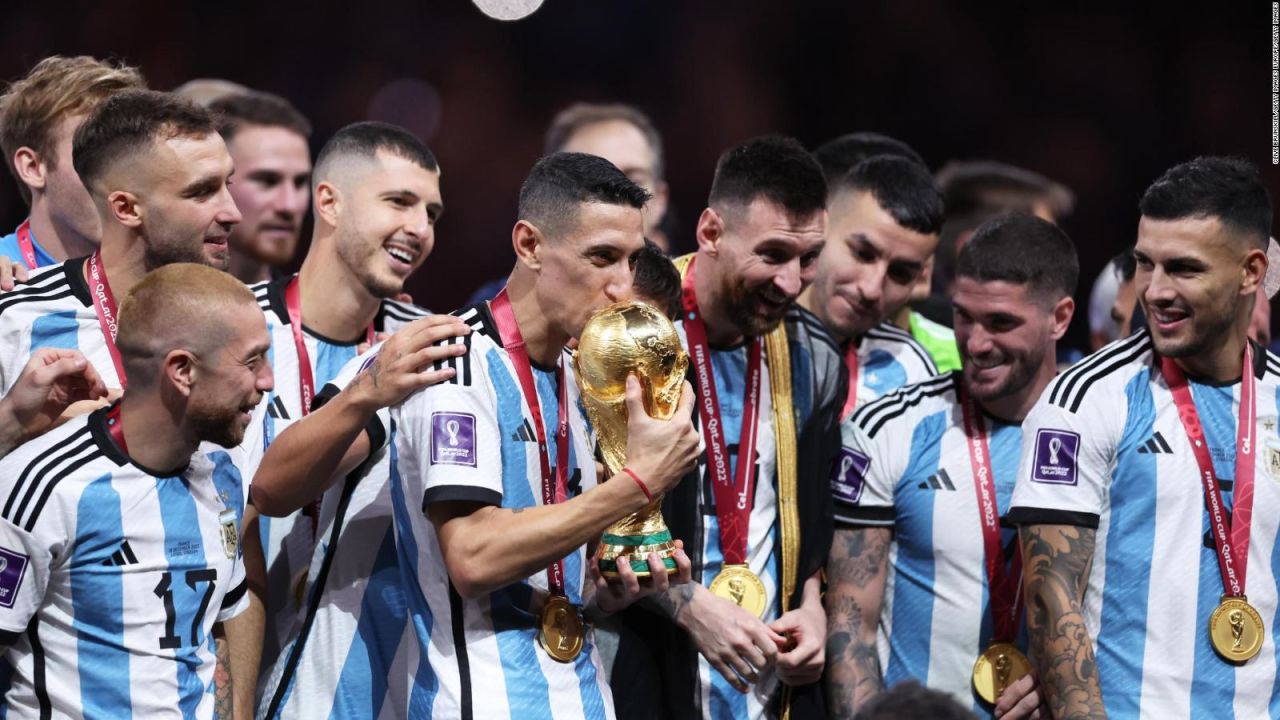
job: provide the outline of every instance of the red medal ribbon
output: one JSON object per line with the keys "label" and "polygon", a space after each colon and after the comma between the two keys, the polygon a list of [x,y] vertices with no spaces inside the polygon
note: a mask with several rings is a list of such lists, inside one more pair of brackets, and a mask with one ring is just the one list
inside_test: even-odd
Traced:
{"label": "red medal ribbon", "polygon": [[[548,506],[567,500],[567,484],[569,441],[567,406],[567,389],[562,360],[557,369],[557,381],[560,389],[556,431],[557,449],[554,476],[551,469],[546,434],[531,364],[523,337],[516,320],[507,291],[505,287],[489,304],[504,348],[510,356],[526,402],[533,417],[538,443],[542,482],[542,503]],[[565,596],[564,559],[557,559],[548,569],[548,590],[554,596]]]}
{"label": "red medal ribbon", "polygon": [[128,450],[123,431],[121,420],[120,421],[121,407],[118,402],[108,410],[105,418],[108,432],[115,443],[123,453],[128,454]]}
{"label": "red medal ribbon", "polygon": [[[315,394],[315,380],[304,336],[303,321],[301,315],[299,277],[295,276],[285,288],[284,299],[297,355],[299,386],[302,416],[309,414]],[[321,498],[316,498],[309,506],[313,539],[318,529],[318,522]],[[366,339],[371,344],[374,338],[374,330],[372,324],[366,329]]]}
{"label": "red medal ribbon", "polygon": [[1234,491],[1234,505],[1231,517],[1227,518],[1222,497],[1211,458],[1187,379],[1181,368],[1170,358],[1161,358],[1161,370],[1168,384],[1200,470],[1206,508],[1209,513],[1223,584],[1228,596],[1244,597],[1252,512],[1256,442],[1254,435],[1256,420],[1255,380],[1251,348],[1246,341],[1237,427]]}
{"label": "red medal ribbon", "polygon": [[36,253],[30,230],[30,224],[29,219],[22,222],[17,229],[16,234],[18,244],[23,260],[28,268],[32,270],[36,269],[38,265]]}
{"label": "red medal ribbon", "polygon": [[749,522],[753,502],[758,409],[762,377],[763,337],[749,339],[745,394],[736,476],[731,478],[728,448],[723,431],[705,326],[699,311],[694,286],[695,259],[688,266],[682,288],[682,300],[685,313],[683,321],[699,390],[699,412],[712,478],[724,565],[746,565]]}
{"label": "red medal ribbon", "polygon": [[849,384],[846,401],[840,416],[841,420],[848,418],[856,407],[858,379],[859,375],[859,364],[857,343],[852,339],[845,345],[844,356],[844,363],[849,376]]}
{"label": "red medal ribbon", "polygon": [[984,542],[985,567],[988,584],[993,625],[993,642],[1012,642],[1016,637],[1021,616],[1021,557],[1019,552],[1014,553],[1011,569],[1006,574],[1005,557],[1001,541],[1000,516],[993,472],[990,460],[988,437],[982,416],[971,396],[965,389],[961,380],[957,380],[957,394],[961,404],[966,440],[969,452]]}
{"label": "red medal ribbon", "polygon": [[127,380],[120,354],[116,344],[116,338],[118,330],[118,308],[102,266],[101,251],[97,250],[88,258],[89,289],[94,301],[96,314],[122,389],[127,388]]}

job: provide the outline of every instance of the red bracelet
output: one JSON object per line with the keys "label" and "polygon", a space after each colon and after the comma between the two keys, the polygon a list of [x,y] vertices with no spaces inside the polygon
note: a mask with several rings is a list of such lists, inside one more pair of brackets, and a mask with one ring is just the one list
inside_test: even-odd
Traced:
{"label": "red bracelet", "polygon": [[635,482],[645,495],[647,501],[652,502],[653,498],[652,494],[646,485],[633,471],[626,467],[622,467],[622,471],[631,477],[631,479]]}

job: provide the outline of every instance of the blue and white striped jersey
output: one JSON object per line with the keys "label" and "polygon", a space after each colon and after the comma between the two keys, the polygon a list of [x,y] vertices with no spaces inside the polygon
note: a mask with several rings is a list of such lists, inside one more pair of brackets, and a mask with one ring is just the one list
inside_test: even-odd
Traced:
{"label": "blue and white striped jersey", "polygon": [[[11,261],[27,265],[15,229],[14,233],[0,237],[0,257],[6,257]],[[56,260],[41,246],[33,232],[30,236],[37,263],[35,267],[27,267],[28,271],[57,264]]]}
{"label": "blue and white striped jersey", "polygon": [[120,388],[121,384],[96,313],[90,289],[83,273],[86,258],[79,258],[34,271],[27,282],[6,293],[0,294],[0,349],[0,396],[9,391],[34,351],[44,347],[75,349],[82,352],[109,388]]}
{"label": "blue and white striped jersey", "polygon": [[[1257,464],[1245,594],[1264,620],[1266,633],[1260,654],[1237,667],[1217,657],[1206,636],[1209,618],[1224,592],[1196,461],[1147,331],[1142,331],[1092,354],[1052,382],[1024,423],[1025,445],[1008,519],[1019,525],[1066,524],[1096,529],[1096,544],[1084,604],[1085,622],[1093,642],[1106,712],[1111,718],[1280,718],[1280,680],[1277,675],[1278,632],[1277,600],[1280,559],[1276,539],[1280,518],[1280,358],[1255,346]],[[1239,383],[1218,387],[1190,380],[1190,388],[1204,429],[1226,506],[1233,507]]]}
{"label": "blue and white striped jersey", "polygon": [[[886,688],[907,678],[948,693],[985,716],[991,712],[972,691],[971,675],[975,657],[991,643],[992,629],[982,524],[962,412],[955,388],[961,377],[958,371],[905,387],[861,408],[842,425],[843,453],[832,486],[837,527],[885,526],[893,529],[884,599],[879,626],[880,661]],[[1009,505],[1017,474],[1021,437],[1021,426],[984,416],[998,508],[1003,512]],[[1002,543],[1007,559],[1016,551],[1016,531],[1002,530]],[[1021,633],[1016,645],[1025,650],[1025,633]]]}
{"label": "blue and white striped jersey", "polygon": [[[396,557],[389,482],[390,452],[388,445],[389,411],[382,410],[368,428],[373,453],[356,471],[329,489],[322,498],[317,535],[319,539],[310,563],[306,604],[297,631],[279,655],[259,705],[259,718],[405,718],[410,676],[407,666],[408,641],[407,604]],[[377,354],[380,345],[349,362],[319,394],[318,402],[331,398],[348,385]]]}
{"label": "blue and white striped jersey", "polygon": [[5,653],[3,716],[10,718],[86,717],[213,718],[215,653],[211,627],[240,613],[248,604],[238,538],[243,507],[240,475],[227,452],[196,453],[186,468],[171,473],[149,470],[132,461],[111,439],[104,409],[73,420],[18,449],[0,462],[0,630],[17,635]]}
{"label": "blue and white striped jersey", "polygon": [[[266,615],[260,685],[266,681],[282,648],[296,632],[305,598],[306,575],[316,543],[310,516],[300,510],[285,518],[260,517],[260,531],[267,567]],[[288,423],[302,416],[298,355],[284,297],[285,288],[295,276],[291,275],[250,286],[266,316],[271,342],[268,358],[274,373],[274,390],[265,395],[245,438],[246,477],[251,477],[267,448]],[[357,355],[358,346],[365,338],[343,342],[323,337],[305,328],[303,335],[317,392]],[[422,308],[392,300],[383,300],[374,322],[375,331],[394,332],[407,323],[428,314]]]}
{"label": "blue and white striped jersey", "polygon": [[[536,641],[539,614],[548,596],[546,570],[477,599],[463,599],[450,580],[427,508],[433,502],[463,501],[514,508],[542,505],[541,476],[536,432],[515,371],[485,304],[459,312],[472,328],[471,335],[451,341],[465,343],[468,353],[446,363],[458,371],[453,380],[419,391],[392,410],[394,433],[391,482],[397,545],[414,637],[408,652],[413,684],[407,707],[408,717],[457,717],[531,719],[613,718],[613,702],[589,625],[581,654],[570,664],[552,660]],[[575,496],[597,485],[592,435],[580,403],[570,356],[562,355],[570,407],[569,496]],[[555,369],[534,366],[533,372],[545,428],[556,428],[559,399]],[[563,558],[567,600],[581,607],[588,558],[583,546]],[[553,430],[548,453],[555,463],[556,445]]]}
{"label": "blue and white striped jersey", "polygon": [[909,333],[887,321],[868,331],[860,340],[858,346],[859,371],[858,376],[857,405],[862,406],[903,386],[923,381],[938,374],[937,367],[926,349]]}

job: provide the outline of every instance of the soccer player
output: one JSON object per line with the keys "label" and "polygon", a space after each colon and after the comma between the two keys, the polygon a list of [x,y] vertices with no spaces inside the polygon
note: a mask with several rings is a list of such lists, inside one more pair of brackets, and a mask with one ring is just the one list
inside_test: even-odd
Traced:
{"label": "soccer player", "polygon": [[938,374],[931,356],[910,334],[888,322],[908,301],[936,246],[943,213],[941,196],[928,172],[919,164],[898,156],[872,156],[831,182],[827,204],[829,212],[828,240],[818,259],[813,285],[800,299],[800,303],[818,317],[840,347],[848,380],[847,396],[842,399],[841,419],[849,417],[857,406],[902,386]]}
{"label": "soccer player", "polygon": [[[829,472],[839,445],[838,415],[846,392],[839,353],[819,320],[793,302],[813,279],[826,228],[826,185],[816,160],[793,139],[765,136],[730,149],[721,156],[697,230],[698,251],[677,264],[683,268],[682,331],[698,387],[699,421],[708,459],[664,499],[664,515],[673,533],[690,547],[695,581],[658,597],[661,617],[632,610],[629,615],[640,636],[649,639],[663,678],[662,703],[672,717],[755,718],[775,713],[792,698],[819,696],[826,622],[820,599],[820,577],[831,539]],[[629,703],[654,701],[627,697]]]}
{"label": "soccer player", "polygon": [[[451,380],[414,394],[393,411],[392,486],[398,549],[414,633],[414,682],[406,711],[409,717],[546,718],[613,718],[613,705],[590,631],[592,617],[617,611],[647,594],[666,591],[671,581],[661,559],[651,552],[647,559],[652,576],[641,584],[628,562],[619,563],[619,581],[606,584],[587,550],[610,524],[644,507],[651,496],[668,491],[696,461],[697,437],[690,420],[694,400],[687,384],[671,420],[651,419],[644,410],[639,380],[628,378],[625,399],[628,414],[627,469],[602,483],[597,481],[592,442],[565,343],[579,334],[592,313],[631,294],[632,264],[644,241],[641,211],[649,195],[606,160],[586,154],[559,152],[539,160],[523,183],[512,241],[518,260],[505,289],[492,301],[459,312],[473,331],[460,341],[467,353],[448,362],[457,371]],[[688,557],[678,550],[676,583],[689,581]]]}
{"label": "soccer player", "polygon": [[45,348],[36,352],[29,361],[10,392],[0,398],[0,458],[19,445],[32,440],[60,423],[65,413],[78,403],[95,402],[106,398],[107,391],[100,378],[81,353],[71,350]]}
{"label": "soccer player", "polygon": [[1272,222],[1271,200],[1251,163],[1238,159],[1203,157],[1173,167],[1147,189],[1139,204],[1135,282],[1149,328],[1105,347],[1052,381],[1025,422],[1022,461],[1007,519],[1020,527],[1030,648],[1053,717],[1263,718],[1280,714],[1276,664],[1277,600],[1276,537],[1280,519],[1280,435],[1277,430],[1280,359],[1246,339],[1252,307],[1267,268],[1266,250]]}
{"label": "soccer player", "polygon": [[162,267],[134,285],[123,303],[117,346],[132,383],[119,403],[74,419],[0,460],[0,560],[0,638],[9,672],[3,704],[8,718],[141,716],[210,718],[229,709],[212,691],[215,662],[212,632],[215,621],[223,622],[231,649],[244,638],[238,618],[248,604],[238,538],[243,506],[240,476],[226,452],[196,452],[205,440],[229,449],[240,441],[255,405],[272,384],[265,324],[250,291],[228,275],[207,267],[182,263]]}
{"label": "soccer player", "polygon": [[104,100],[75,132],[73,165],[98,210],[102,246],[88,255],[35,271],[28,282],[0,298],[0,392],[8,392],[32,353],[43,347],[77,349],[85,355],[109,389],[124,389],[125,374],[115,342],[118,319],[118,302],[148,271],[173,262],[205,263],[224,270],[227,263],[227,234],[241,218],[226,187],[233,165],[209,112],[161,92],[125,89]]}
{"label": "soccer player", "polygon": [[0,256],[19,262],[29,270],[88,255],[97,248],[101,232],[98,210],[72,164],[72,139],[77,129],[97,106],[117,91],[144,87],[143,77],[133,67],[115,65],[85,56],[71,57],[51,56],[38,63],[25,77],[10,84],[0,99],[0,149],[31,212],[14,233],[0,238]]}
{"label": "soccer player", "polygon": [[[390,299],[402,291],[405,280],[422,265],[435,243],[435,224],[443,211],[439,167],[433,154],[417,137],[396,125],[362,121],[339,130],[319,152],[313,182],[315,225],[310,247],[298,273],[251,286],[267,317],[273,345],[269,357],[278,380],[251,428],[246,453],[251,469],[287,424],[309,413],[316,395],[364,345],[428,313],[424,309]],[[298,631],[307,592],[307,573],[318,536],[319,492],[298,504],[265,506],[259,524],[267,571],[265,599],[266,617],[262,671],[264,681],[289,637]],[[338,645],[352,638],[332,638]]]}
{"label": "soccer player", "polygon": [[302,222],[309,206],[311,162],[308,141],[312,128],[306,118],[285,99],[269,93],[250,91],[218,98],[209,107],[220,116],[220,130],[236,169],[236,180],[231,186],[231,194],[244,217],[229,236],[231,252],[230,272],[247,284],[270,280],[273,271],[291,262],[298,242]]}
{"label": "soccer player", "polygon": [[[852,718],[876,692],[909,678],[946,692],[983,715],[990,715],[998,693],[977,694],[973,677],[976,659],[994,643],[1006,643],[1025,654],[1015,530],[1001,530],[1000,515],[1008,506],[1016,478],[1024,418],[1056,372],[1055,343],[1066,331],[1073,315],[1078,263],[1074,245],[1058,227],[1028,214],[1001,217],[980,227],[960,253],[953,303],[963,369],[911,385],[860,408],[842,427],[844,446],[832,487],[837,527],[827,571],[828,647],[827,692],[833,718]],[[1037,709],[1034,693],[1018,709],[1027,713]],[[1020,679],[1011,673],[996,691]],[[1011,691],[1022,696],[1031,680]]]}

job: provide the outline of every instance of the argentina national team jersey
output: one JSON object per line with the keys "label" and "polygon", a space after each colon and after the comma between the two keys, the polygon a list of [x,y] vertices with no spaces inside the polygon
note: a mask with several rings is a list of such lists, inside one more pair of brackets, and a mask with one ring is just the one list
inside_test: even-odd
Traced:
{"label": "argentina national team jersey", "polygon": [[886,321],[864,334],[858,343],[858,360],[859,364],[857,398],[858,407],[864,405],[905,385],[916,383],[937,375],[938,371],[931,357],[922,345],[909,333]]}
{"label": "argentina national team jersey", "polygon": [[[359,468],[325,492],[321,504],[316,545],[308,572],[306,604],[297,631],[279,655],[265,687],[258,713],[261,718],[405,718],[409,676],[407,665],[407,605],[396,558],[389,481],[390,451],[388,446],[389,412],[381,409],[367,428],[373,453]],[[381,345],[350,361],[318,395],[318,403],[339,394],[376,357]]]}
{"label": "argentina national team jersey", "polygon": [[109,389],[122,386],[96,313],[91,292],[83,272],[86,258],[79,258],[32,272],[28,282],[17,285],[14,290],[0,294],[0,344],[5,350],[0,356],[0,396],[10,391],[33,352],[41,348],[75,349],[83,353]]}
{"label": "argentina national team jersey", "polygon": [[[1277,679],[1277,581],[1280,559],[1275,540],[1280,519],[1280,431],[1276,428],[1280,397],[1280,358],[1255,346],[1257,460],[1245,593],[1266,624],[1261,653],[1238,667],[1221,660],[1208,642],[1207,623],[1224,592],[1196,460],[1148,333],[1143,331],[1101,349],[1058,377],[1046,390],[1024,424],[1025,445],[1008,519],[1020,525],[1065,524],[1096,529],[1096,542],[1084,605],[1085,624],[1093,641],[1103,700],[1111,718],[1280,718],[1280,696]],[[1240,383],[1218,386],[1189,381],[1228,513],[1232,509]]]}
{"label": "argentina national team jersey", "polygon": [[[909,386],[860,408],[842,427],[843,446],[840,468],[831,484],[838,528],[879,527],[893,528],[879,629],[880,660],[885,688],[909,678],[948,693],[986,717],[991,714],[972,691],[971,674],[975,658],[993,639],[982,524],[962,412],[955,387],[961,378],[959,371]],[[1021,437],[1021,427],[986,415],[985,422],[998,509],[1008,508],[1017,475]],[[1005,528],[1001,537],[1006,559],[1014,556],[1017,532]],[[1016,645],[1025,651],[1025,632],[1020,632]]]}
{"label": "argentina national team jersey", "polygon": [[10,261],[20,263],[30,271],[56,264],[57,260],[48,254],[32,233],[30,237],[36,261],[35,267],[29,266],[23,253],[16,232],[0,237],[0,257],[7,257]]}
{"label": "argentina national team jersey", "polygon": [[243,507],[240,475],[227,452],[196,453],[186,468],[172,475],[150,471],[134,463],[111,439],[104,409],[72,420],[0,459],[0,629],[16,636],[4,654],[4,718],[166,717],[211,718],[214,713],[214,622],[230,620],[248,606],[238,536]]}
{"label": "argentina national team jersey", "polygon": [[[391,484],[397,547],[414,636],[409,649],[409,666],[413,684],[408,701],[408,717],[519,719],[613,718],[613,703],[589,625],[581,653],[572,663],[555,662],[536,641],[539,614],[548,596],[546,569],[476,599],[464,599],[451,583],[428,511],[433,502],[462,501],[515,509],[542,505],[541,473],[536,432],[516,374],[486,305],[481,304],[458,313],[472,328],[471,335],[446,342],[465,344],[467,353],[442,364],[458,371],[454,379],[418,392],[392,411],[393,431]],[[596,486],[592,435],[581,406],[569,354],[562,355],[569,405],[568,496],[575,496]],[[555,369],[534,367],[533,372],[552,464],[556,457],[555,431],[559,401]],[[565,590],[569,603],[582,606],[587,557],[583,546],[564,557]]]}
{"label": "argentina national team jersey", "polygon": [[[311,518],[301,510],[283,518],[261,516],[259,523],[267,570],[266,612],[261,679],[266,680],[282,648],[297,631],[305,598],[305,579],[315,545]],[[295,276],[291,275],[250,286],[265,314],[271,343],[267,356],[274,375],[274,390],[265,395],[245,436],[246,477],[251,477],[266,450],[290,422],[302,417],[301,394],[299,383],[299,359],[284,297],[285,288]],[[343,367],[357,355],[358,344],[365,341],[363,335],[356,341],[341,342],[320,336],[304,327],[303,336],[309,358],[316,392],[334,378]],[[392,333],[410,321],[428,314],[422,308],[392,300],[383,300],[374,322],[375,331]]]}

